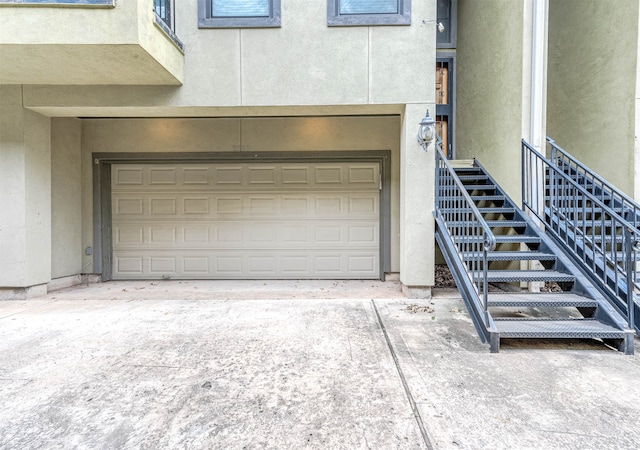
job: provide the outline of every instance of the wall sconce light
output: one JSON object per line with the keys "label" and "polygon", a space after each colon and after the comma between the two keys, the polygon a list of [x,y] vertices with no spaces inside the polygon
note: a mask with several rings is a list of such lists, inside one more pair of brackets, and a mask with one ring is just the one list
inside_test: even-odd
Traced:
{"label": "wall sconce light", "polygon": [[436,133],[435,126],[435,120],[429,115],[429,111],[427,110],[425,117],[423,117],[419,124],[419,130],[417,135],[417,139],[418,143],[422,146],[423,150],[426,152],[430,143],[434,141]]}

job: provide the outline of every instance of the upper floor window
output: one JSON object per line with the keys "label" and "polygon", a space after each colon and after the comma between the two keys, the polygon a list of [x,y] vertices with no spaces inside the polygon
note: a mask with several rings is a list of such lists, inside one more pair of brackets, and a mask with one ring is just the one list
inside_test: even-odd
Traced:
{"label": "upper floor window", "polygon": [[154,0],[154,10],[156,14],[171,30],[175,30],[175,16],[173,12],[174,5],[172,0]]}
{"label": "upper floor window", "polygon": [[328,26],[352,26],[383,25],[409,25],[411,22],[411,0],[328,0]]}
{"label": "upper floor window", "polygon": [[457,21],[457,0],[437,0],[437,48],[456,48]]}
{"label": "upper floor window", "polygon": [[113,7],[115,0],[0,0],[0,4],[8,4],[8,6],[35,5],[53,5],[68,6],[89,7],[93,6],[100,7]]}
{"label": "upper floor window", "polygon": [[199,18],[199,28],[223,28],[246,27],[279,27],[281,22],[281,17],[280,0],[198,0]]}

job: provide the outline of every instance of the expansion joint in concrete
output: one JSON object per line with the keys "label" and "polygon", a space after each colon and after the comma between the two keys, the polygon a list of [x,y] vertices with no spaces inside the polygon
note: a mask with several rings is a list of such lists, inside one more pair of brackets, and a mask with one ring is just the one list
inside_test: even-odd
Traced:
{"label": "expansion joint in concrete", "polygon": [[427,432],[418,408],[409,387],[401,367],[396,353],[392,345],[384,324],[377,308],[376,302],[372,299],[371,302],[379,325],[382,331],[388,348],[392,357],[396,369],[403,386],[406,395],[422,437],[427,449],[432,450],[433,446]]}

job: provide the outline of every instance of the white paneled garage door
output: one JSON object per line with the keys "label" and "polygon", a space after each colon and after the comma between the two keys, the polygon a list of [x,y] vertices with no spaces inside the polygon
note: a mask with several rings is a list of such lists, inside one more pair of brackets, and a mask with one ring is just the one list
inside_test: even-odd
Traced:
{"label": "white paneled garage door", "polygon": [[380,171],[378,162],[339,163],[126,164],[112,166],[112,211],[113,279],[191,279],[342,278],[379,278],[380,206]]}

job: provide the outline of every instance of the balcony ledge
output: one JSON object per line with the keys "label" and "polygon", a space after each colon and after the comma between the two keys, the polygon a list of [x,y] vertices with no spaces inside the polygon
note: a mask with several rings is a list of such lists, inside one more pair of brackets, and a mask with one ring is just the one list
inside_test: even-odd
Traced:
{"label": "balcony ledge", "polygon": [[148,0],[130,0],[126,2],[117,2],[113,0],[0,0],[3,22],[0,31],[0,84],[101,85],[182,85],[184,66],[184,45],[175,34],[155,13]]}

